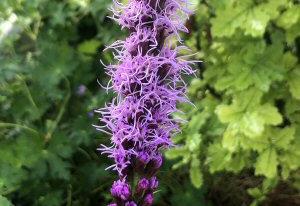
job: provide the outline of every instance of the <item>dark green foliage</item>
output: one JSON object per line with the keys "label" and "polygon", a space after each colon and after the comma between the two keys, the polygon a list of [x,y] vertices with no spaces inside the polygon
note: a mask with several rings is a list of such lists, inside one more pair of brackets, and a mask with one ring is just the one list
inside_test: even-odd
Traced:
{"label": "dark green foliage", "polygon": [[[1,206],[5,203],[4,195],[15,205],[43,205],[47,206],[68,205],[103,205],[109,199],[108,188],[113,178],[105,169],[109,163],[96,152],[97,146],[108,139],[101,134],[96,133],[92,126],[98,121],[93,115],[92,110],[102,105],[112,95],[106,95],[99,87],[96,80],[99,76],[100,81],[106,82],[102,66],[98,63],[100,56],[106,61],[110,61],[110,56],[100,53],[106,43],[110,42],[116,32],[117,27],[112,27],[111,22],[104,18],[107,13],[108,1],[16,1],[7,0],[0,3],[1,20],[11,20],[13,16],[17,17],[12,30],[2,39],[1,46],[0,94],[1,110],[0,133],[1,137],[0,148],[0,180]],[[85,94],[78,94],[77,90],[80,85],[85,85],[86,89]],[[106,37],[101,33],[106,30]]]}

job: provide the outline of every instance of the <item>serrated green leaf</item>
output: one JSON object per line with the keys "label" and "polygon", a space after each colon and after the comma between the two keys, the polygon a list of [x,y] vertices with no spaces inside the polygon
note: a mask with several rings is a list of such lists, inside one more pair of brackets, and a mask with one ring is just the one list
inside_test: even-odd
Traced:
{"label": "serrated green leaf", "polygon": [[[294,138],[293,144],[289,144],[287,150],[282,153],[279,157],[280,161],[283,165],[285,170],[285,173],[289,174],[291,170],[292,171],[295,170],[300,167],[300,150],[298,149],[300,145],[300,142],[299,135],[296,131],[295,136],[295,140]],[[292,135],[291,134],[292,132],[293,134],[292,128],[287,128],[291,131],[285,131],[284,133],[288,136],[290,136],[290,138],[286,138],[286,139],[290,139]],[[284,139],[286,142],[285,138]],[[289,132],[290,134],[288,134]],[[285,146],[285,143],[284,144]]]}
{"label": "serrated green leaf", "polygon": [[198,157],[196,157],[192,159],[190,168],[189,172],[190,174],[190,178],[192,183],[196,188],[200,188],[201,187],[203,183],[203,179],[202,174],[200,168],[200,159],[199,161]]}
{"label": "serrated green leaf", "polygon": [[66,161],[65,161],[55,154],[51,153],[47,153],[47,161],[49,165],[49,171],[52,176],[57,178],[59,179],[63,179],[68,180],[70,177],[70,173],[69,169],[70,167],[70,163]]}
{"label": "serrated green leaf", "polygon": [[231,172],[237,173],[241,171],[246,165],[247,162],[249,162],[249,153],[248,151],[244,151],[240,150],[240,151],[232,155],[231,161],[228,163],[227,167],[226,167],[228,171],[233,171]]}
{"label": "serrated green leaf", "polygon": [[257,188],[250,188],[247,190],[248,194],[249,194],[256,199],[260,198],[263,194],[260,190],[260,189],[256,187]]}
{"label": "serrated green leaf", "polygon": [[269,144],[268,139],[264,137],[263,138],[257,137],[246,137],[245,135],[241,135],[242,138],[241,139],[240,143],[241,147],[245,150],[250,150],[250,149],[255,151],[259,151],[260,152],[268,148]]}
{"label": "serrated green leaf", "polygon": [[265,124],[273,125],[277,125],[281,123],[282,121],[282,117],[280,113],[279,113],[277,108],[272,105],[268,104],[264,104],[258,108],[257,112],[261,118],[262,118]]}
{"label": "serrated green leaf", "polygon": [[271,190],[275,187],[276,187],[277,183],[278,183],[278,179],[276,178],[268,178],[264,179],[264,180],[262,184],[262,191],[264,194],[268,194],[270,191]]}
{"label": "serrated green leaf", "polygon": [[237,130],[227,129],[224,133],[222,141],[222,146],[227,149],[231,152],[235,151],[237,147],[239,142],[239,138]]}
{"label": "serrated green leaf", "polygon": [[281,15],[277,20],[277,25],[285,29],[288,29],[292,26],[299,20],[300,16],[300,6],[298,5],[294,5],[281,14]]}
{"label": "serrated green leaf", "polygon": [[214,172],[223,170],[228,162],[229,162],[231,158],[231,154],[219,144],[218,143],[214,143],[209,146],[208,151],[206,162],[206,164],[208,164],[210,172],[214,173]]}
{"label": "serrated green leaf", "polygon": [[187,143],[189,151],[192,152],[196,151],[200,149],[201,138],[201,134],[191,134],[193,135],[189,135],[189,137],[187,139]]}
{"label": "serrated green leaf", "polygon": [[277,173],[278,159],[276,151],[274,148],[269,148],[260,153],[258,158],[257,159],[255,167],[255,174],[258,175],[263,175],[269,178],[271,178],[275,177]]}
{"label": "serrated green leaf", "polygon": [[[262,117],[259,116],[256,112],[250,113],[251,112],[246,112],[243,116],[239,124],[240,130],[242,133],[249,137],[255,137],[261,135],[264,130],[264,125],[265,123]],[[237,122],[236,124],[238,124]]]}
{"label": "serrated green leaf", "polygon": [[[285,70],[281,61],[278,63],[279,59],[283,58],[283,49],[282,45],[278,44],[266,47],[266,45],[262,42],[254,44],[248,44],[241,48],[238,52],[234,50],[230,57],[230,63],[228,62],[227,72],[223,75],[220,76],[216,83],[216,89],[221,90],[232,88],[239,91],[244,90],[250,87],[250,86],[254,86],[259,89],[265,92],[268,91],[272,81],[282,81]],[[222,68],[225,66],[221,64]]]}
{"label": "serrated green leaf", "polygon": [[288,80],[289,90],[294,98],[299,99],[300,99],[300,83],[299,85],[300,79],[300,68],[299,66],[291,72],[288,77]]}
{"label": "serrated green leaf", "polygon": [[217,114],[219,118],[222,123],[228,123],[230,122],[239,120],[241,118],[243,110],[241,109],[240,109],[234,105],[219,105],[216,109],[216,114]]}
{"label": "serrated green leaf", "polygon": [[273,141],[276,146],[281,149],[288,149],[290,145],[290,142],[293,140],[295,132],[295,128],[293,127],[285,127],[287,128],[280,129],[276,129],[272,130],[273,137],[272,138]]}
{"label": "serrated green leaf", "polygon": [[219,37],[231,37],[238,28],[244,30],[246,35],[250,35],[254,37],[262,36],[264,33],[267,25],[270,20],[277,17],[279,14],[278,8],[286,3],[286,0],[270,1],[262,4],[256,5],[254,1],[248,0],[243,1],[232,1],[226,4],[225,8],[223,7],[218,8],[216,12],[216,17],[212,21],[212,32],[214,36]]}
{"label": "serrated green leaf", "polygon": [[166,151],[165,154],[166,158],[171,159],[175,159],[179,157],[183,157],[184,156],[189,155],[187,148],[183,147],[174,147],[176,148],[172,148]]}
{"label": "serrated green leaf", "polygon": [[289,70],[295,67],[297,63],[298,60],[296,56],[291,52],[286,52],[283,57],[283,61],[286,69]]}
{"label": "serrated green leaf", "polygon": [[197,113],[197,114],[192,116],[191,120],[189,121],[187,125],[187,129],[186,131],[190,134],[197,133],[199,130],[203,125],[206,121],[207,115],[206,116],[205,112],[199,112],[201,113]]}
{"label": "serrated green leaf", "polygon": [[300,33],[299,34],[300,28],[300,21],[297,22],[297,23],[292,26],[288,29],[286,31],[286,39],[288,44],[293,44],[296,38],[299,37]]}

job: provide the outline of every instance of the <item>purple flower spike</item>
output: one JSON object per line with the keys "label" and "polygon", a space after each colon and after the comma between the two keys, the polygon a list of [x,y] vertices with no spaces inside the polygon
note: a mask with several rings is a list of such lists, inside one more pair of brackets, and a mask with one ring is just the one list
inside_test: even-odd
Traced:
{"label": "purple flower spike", "polygon": [[[111,146],[102,146],[99,150],[115,161],[109,168],[118,172],[119,180],[114,182],[111,192],[118,206],[131,206],[136,204],[148,206],[153,205],[153,192],[158,186],[158,181],[155,176],[163,162],[160,150],[174,145],[169,137],[179,132],[178,120],[172,118],[172,113],[178,111],[175,105],[179,102],[188,102],[185,94],[186,86],[181,75],[192,75],[194,71],[191,66],[197,61],[188,61],[188,55],[182,55],[182,51],[189,50],[182,45],[176,46],[175,38],[181,43],[179,32],[189,32],[183,24],[191,13],[187,8],[189,0],[128,0],[128,5],[123,5],[119,0],[114,0],[114,5],[111,9],[113,13],[112,18],[123,28],[128,30],[130,34],[125,40],[119,40],[106,48],[114,50],[114,56],[117,63],[106,66],[106,72],[111,78],[109,87],[118,95],[105,108],[95,111],[101,114],[102,126],[96,126],[97,129],[111,135]],[[136,178],[141,180],[134,186],[135,190],[131,192],[129,184],[133,185]]]}
{"label": "purple flower spike", "polygon": [[130,186],[126,183],[120,180],[114,182],[112,188],[111,187],[111,192],[112,196],[118,199],[124,200],[128,200],[131,195],[131,193]]}
{"label": "purple flower spike", "polygon": [[107,206],[119,206],[115,203],[112,203]]}

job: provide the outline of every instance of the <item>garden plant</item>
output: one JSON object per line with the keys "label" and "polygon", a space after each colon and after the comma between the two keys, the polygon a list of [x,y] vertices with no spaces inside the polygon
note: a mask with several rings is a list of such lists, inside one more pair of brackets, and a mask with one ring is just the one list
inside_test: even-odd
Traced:
{"label": "garden plant", "polygon": [[[111,204],[123,205],[186,206],[295,206],[300,205],[300,34],[300,1],[294,0],[189,0],[185,6],[179,7],[175,0],[159,1],[161,5],[145,4],[145,0],[125,0],[118,3],[110,0],[0,0],[0,206],[103,206]],[[125,75],[133,75],[134,82],[129,82]],[[128,189],[126,193],[119,193],[120,186]],[[121,142],[119,134],[125,135],[131,133]],[[148,67],[152,68],[151,73],[144,73]],[[118,160],[124,163],[118,166]],[[142,130],[134,131],[138,127]]]}

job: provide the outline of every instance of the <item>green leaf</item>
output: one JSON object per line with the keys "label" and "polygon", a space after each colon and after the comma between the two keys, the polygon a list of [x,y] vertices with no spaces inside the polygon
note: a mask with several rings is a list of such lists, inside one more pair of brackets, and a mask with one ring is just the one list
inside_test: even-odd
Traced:
{"label": "green leaf", "polygon": [[282,117],[280,113],[279,113],[277,108],[270,104],[264,104],[258,108],[257,112],[263,120],[265,124],[273,125],[277,125],[281,123],[282,121]]}
{"label": "green leaf", "polygon": [[46,155],[47,159],[49,165],[50,173],[53,177],[55,177],[59,179],[63,179],[68,180],[70,177],[70,173],[69,169],[70,167],[70,163],[66,161],[65,161],[55,154],[51,153],[47,153]]}
{"label": "green leaf", "polygon": [[299,20],[300,16],[300,6],[298,5],[294,5],[284,12],[281,15],[276,21],[277,25],[285,29],[288,29],[295,24]]}
{"label": "green leaf", "polygon": [[248,137],[242,134],[240,144],[244,151],[245,150],[252,150],[261,152],[262,151],[269,147],[269,143],[270,144],[268,140],[265,136],[252,137]]}
{"label": "green leaf", "polygon": [[[257,114],[256,112],[250,113],[251,112],[246,112],[243,116],[239,124],[240,130],[242,133],[249,137],[254,137],[258,136],[262,134],[264,130],[264,125],[265,123],[262,117]],[[238,124],[238,123],[239,122],[235,123]]]}
{"label": "green leaf", "polygon": [[260,153],[258,158],[256,162],[255,169],[255,174],[258,175],[263,175],[269,178],[272,178],[276,176],[277,174],[277,170],[278,162],[276,150],[273,148],[269,148]]}
{"label": "green leaf", "polygon": [[286,37],[287,41],[289,44],[293,44],[296,38],[300,36],[300,21],[299,21],[294,25],[290,27],[292,28],[289,28],[286,32]]}
{"label": "green leaf", "polygon": [[5,197],[1,195],[0,196],[0,205],[3,206],[12,206],[11,202]]}
{"label": "green leaf", "polygon": [[222,123],[228,123],[230,122],[239,120],[241,118],[243,110],[238,107],[237,108],[234,104],[232,105],[219,105],[216,109],[216,114],[218,115],[219,119]]}
{"label": "green leaf", "polygon": [[200,149],[201,138],[201,134],[191,134],[193,135],[189,135],[189,137],[187,139],[187,145],[189,149],[190,152],[196,151]]}
{"label": "green leaf", "polygon": [[227,149],[231,152],[234,152],[238,146],[239,141],[239,137],[237,133],[237,130],[235,130],[227,129],[224,133],[222,141],[222,146]]}
{"label": "green leaf", "polygon": [[269,193],[273,188],[274,190],[274,187],[276,187],[278,182],[278,178],[268,178],[264,179],[264,180],[262,184],[262,191],[264,195],[265,193],[265,195]]}
{"label": "green leaf", "polygon": [[190,169],[189,174],[190,172],[190,178],[192,183],[196,188],[200,188],[201,187],[203,183],[203,179],[202,174],[200,168],[200,161],[197,156],[193,158],[192,159]]}
{"label": "green leaf", "polygon": [[221,7],[217,8],[216,14],[216,18],[211,21],[212,25],[212,32],[214,36],[219,37],[231,37],[238,28],[243,30],[246,35],[250,35],[254,37],[258,37],[263,35],[265,31],[267,25],[270,20],[276,18],[279,14],[278,8],[286,3],[286,0],[270,1],[262,4],[256,5],[254,1],[250,0],[246,0],[242,1],[230,1],[230,3],[227,3],[225,7]]}
{"label": "green leaf", "polygon": [[296,136],[295,141],[294,139],[293,144],[290,144],[287,150],[282,153],[279,157],[280,161],[283,166],[283,175],[285,179],[289,177],[288,176],[291,171],[295,170],[300,167],[300,149],[299,151],[300,143],[299,134],[294,135]]}
{"label": "green leaf", "polygon": [[92,40],[85,41],[78,45],[78,51],[85,54],[95,54],[97,50],[97,49],[101,44],[101,42],[100,41],[95,39],[90,39]]}
{"label": "green leaf", "polygon": [[[231,53],[230,58],[230,62],[228,62],[226,73],[220,76],[216,83],[216,89],[221,90],[232,88],[239,91],[244,90],[250,87],[250,86],[254,86],[259,89],[265,92],[269,90],[270,86],[273,81],[281,81],[285,72],[282,61],[283,55],[283,48],[281,44],[275,44],[271,46],[266,46],[264,42],[252,43],[247,44],[242,48],[235,48]],[[224,65],[220,65],[224,70]]]}
{"label": "green leaf", "polygon": [[289,149],[290,143],[294,138],[295,130],[295,128],[293,127],[285,127],[287,128],[279,129],[275,128],[272,132],[273,136],[272,139],[277,147],[281,149]]}
{"label": "green leaf", "polygon": [[263,132],[266,125],[277,125],[282,122],[282,118],[277,109],[277,108],[269,104],[260,105],[259,103],[261,95],[254,90],[250,90],[242,95],[237,95],[233,101],[232,105],[220,105],[216,108],[216,112],[221,122],[228,124],[225,134],[224,132],[223,146],[232,151],[236,148],[237,144],[235,136],[243,134],[249,137],[255,137],[260,136]]}
{"label": "green leaf", "polygon": [[249,152],[247,151],[240,150],[240,151],[232,155],[231,161],[229,163],[226,168],[229,172],[230,171],[237,173],[241,171],[245,166],[247,161],[248,163],[249,161]]}
{"label": "green leaf", "polygon": [[198,113],[192,116],[191,119],[188,123],[187,127],[187,131],[189,134],[198,133],[200,128],[205,124],[207,118],[207,114],[205,112],[202,112]]}
{"label": "green leaf", "polygon": [[299,64],[296,69],[295,69],[291,72],[289,73],[288,78],[289,91],[290,91],[293,97],[300,100],[300,83],[299,85],[300,79],[300,69]]}
{"label": "green leaf", "polygon": [[248,194],[249,194],[256,199],[261,198],[259,197],[263,196],[263,194],[260,189],[256,187],[257,188],[250,188],[247,190]]}
{"label": "green leaf", "polygon": [[287,70],[290,70],[294,68],[297,64],[298,59],[297,58],[292,52],[286,52],[283,57],[284,65]]}
{"label": "green leaf", "polygon": [[176,159],[176,158],[184,156],[189,155],[189,154],[188,150],[184,147],[174,147],[176,148],[172,148],[166,151],[165,154],[166,158],[171,159]]}
{"label": "green leaf", "polygon": [[228,162],[229,162],[231,158],[231,154],[219,144],[217,143],[213,143],[215,144],[211,144],[208,149],[208,152],[206,160],[206,164],[208,164],[210,172],[212,173],[223,170]]}
{"label": "green leaf", "polygon": [[265,179],[262,184],[263,185],[259,187],[251,188],[247,189],[248,194],[249,194],[255,199],[254,202],[252,202],[251,206],[259,205],[259,203],[261,203],[266,199],[267,195],[271,190],[271,189],[275,187],[277,183],[277,181],[274,177],[274,179]]}

